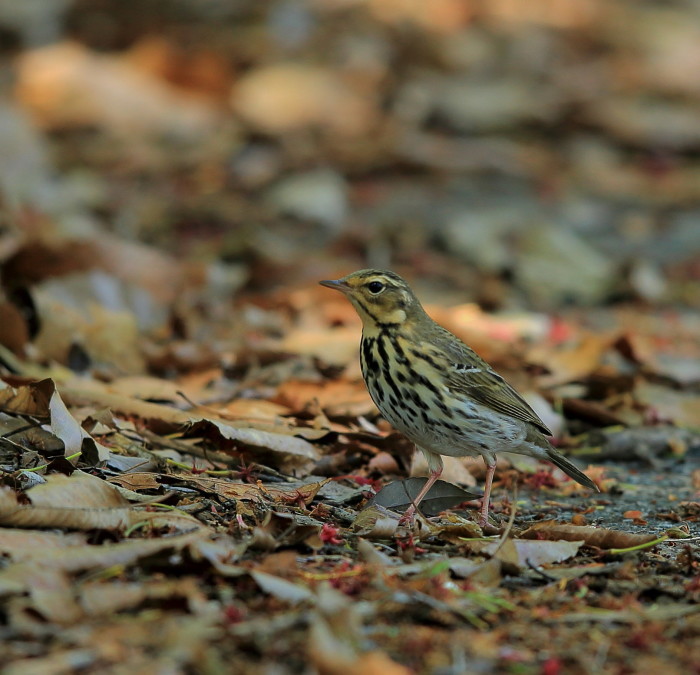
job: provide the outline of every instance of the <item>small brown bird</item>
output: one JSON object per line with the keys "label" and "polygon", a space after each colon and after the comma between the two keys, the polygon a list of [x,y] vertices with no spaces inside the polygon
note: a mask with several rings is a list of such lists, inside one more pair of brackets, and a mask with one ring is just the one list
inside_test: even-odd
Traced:
{"label": "small brown bird", "polygon": [[431,474],[425,485],[401,519],[404,523],[412,521],[417,506],[441,474],[443,468],[442,455],[453,456],[481,455],[486,463],[487,471],[479,523],[482,527],[487,524],[491,488],[498,452],[508,451],[550,461],[583,486],[597,490],[595,483],[553,447],[544,436],[553,434],[520,395],[478,355],[458,338],[429,317],[407,283],[394,272],[371,270],[358,271],[337,280],[324,280],[319,284],[343,292],[354,306],[363,322],[360,356],[362,373],[372,399],[384,417],[397,429],[406,435],[425,454]]}

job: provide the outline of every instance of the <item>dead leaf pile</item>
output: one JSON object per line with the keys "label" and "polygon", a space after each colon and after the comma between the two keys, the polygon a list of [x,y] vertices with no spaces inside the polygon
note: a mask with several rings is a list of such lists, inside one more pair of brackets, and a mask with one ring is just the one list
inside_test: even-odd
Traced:
{"label": "dead leaf pile", "polygon": [[[94,672],[391,675],[442,673],[517,673],[522,675],[696,673],[700,610],[700,391],[699,30],[694,3],[607,3],[602,0],[482,2],[472,0],[228,3],[61,2],[0,2],[4,102],[0,104],[0,433],[0,582],[3,673]],[[348,301],[315,283],[364,267],[392,268],[408,278],[430,315],[495,365],[555,433],[554,441],[601,489],[594,495],[548,464],[504,452],[499,457],[489,526],[474,522],[485,469],[480,459],[450,457],[410,531],[399,521],[429,475],[422,454],[379,417],[362,381],[358,356],[361,321]]]}

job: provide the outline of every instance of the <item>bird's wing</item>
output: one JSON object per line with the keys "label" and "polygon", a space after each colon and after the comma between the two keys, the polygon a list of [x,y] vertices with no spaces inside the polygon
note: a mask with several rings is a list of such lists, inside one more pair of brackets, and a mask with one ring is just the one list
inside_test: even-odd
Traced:
{"label": "bird's wing", "polygon": [[553,435],[546,425],[529,405],[511,386],[471,349],[452,334],[448,333],[451,339],[439,340],[439,345],[450,362],[446,367],[447,375],[447,386],[451,393],[470,397],[479,403],[501,413],[531,424],[547,435]]}

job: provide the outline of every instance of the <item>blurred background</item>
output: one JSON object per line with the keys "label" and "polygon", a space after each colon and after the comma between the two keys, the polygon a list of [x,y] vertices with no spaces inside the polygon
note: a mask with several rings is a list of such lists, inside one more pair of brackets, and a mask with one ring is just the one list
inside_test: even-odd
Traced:
{"label": "blurred background", "polygon": [[[578,307],[661,307],[685,314],[700,307],[700,8],[698,1],[582,0],[271,0],[0,0],[0,261],[3,267],[0,343],[20,354],[37,329],[33,315],[69,308],[74,323],[92,302],[90,322],[105,320],[105,312],[128,307],[142,331],[164,325],[184,333],[176,307],[210,303],[212,318],[243,292],[274,304],[275,294],[364,267],[390,267],[407,276],[430,303],[453,304],[473,301],[486,310],[559,312]],[[54,330],[49,350],[65,359],[72,337],[57,345]]]}

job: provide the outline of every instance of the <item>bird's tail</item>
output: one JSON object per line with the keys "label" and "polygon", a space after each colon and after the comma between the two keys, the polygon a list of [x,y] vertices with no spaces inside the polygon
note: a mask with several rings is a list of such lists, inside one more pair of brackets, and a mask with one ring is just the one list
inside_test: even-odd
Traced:
{"label": "bird's tail", "polygon": [[569,460],[552,447],[547,452],[548,459],[565,473],[580,484],[593,490],[600,491],[596,484]]}

